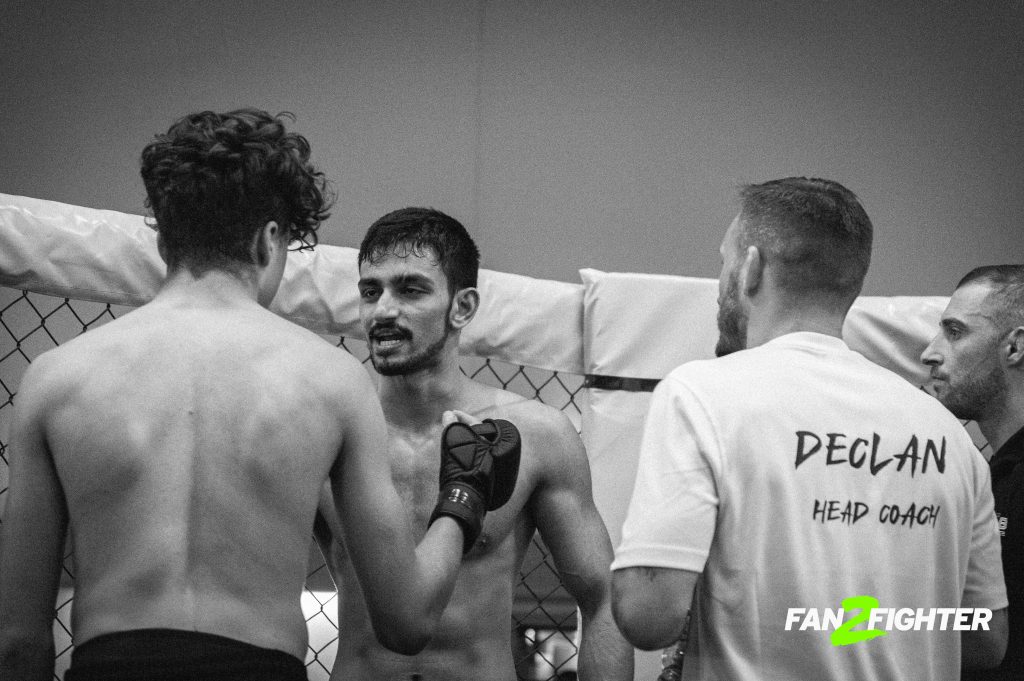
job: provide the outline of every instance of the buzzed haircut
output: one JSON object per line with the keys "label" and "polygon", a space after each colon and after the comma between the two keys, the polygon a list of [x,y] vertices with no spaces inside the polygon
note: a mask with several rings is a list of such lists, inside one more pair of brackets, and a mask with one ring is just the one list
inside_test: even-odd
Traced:
{"label": "buzzed haircut", "polygon": [[1008,329],[1024,324],[1024,264],[1005,264],[978,267],[967,273],[956,286],[957,289],[974,282],[990,285],[991,292],[987,298],[992,304],[993,322]]}
{"label": "buzzed haircut", "polygon": [[376,263],[391,255],[402,257],[414,255],[436,258],[439,266],[447,278],[450,295],[461,289],[476,286],[480,259],[479,250],[463,225],[457,220],[434,208],[408,207],[384,215],[371,225],[361,243],[358,256],[359,266],[365,262]]}
{"label": "buzzed haircut", "polygon": [[167,255],[169,270],[185,267],[195,275],[214,268],[233,269],[253,262],[251,247],[255,234],[270,221],[276,221],[291,242],[308,249],[316,245],[318,225],[329,216],[326,178],[310,164],[310,145],[303,136],[286,131],[284,119],[293,117],[289,114],[272,115],[256,109],[242,109],[220,114],[205,110],[177,120],[166,133],[158,135],[142,152],[141,173],[147,193],[146,205],[151,209]]}
{"label": "buzzed haircut", "polygon": [[773,266],[781,290],[803,299],[823,299],[848,307],[860,292],[870,263],[873,234],[872,223],[855,194],[837,182],[815,178],[793,177],[740,187],[740,247],[756,246],[767,264]]}

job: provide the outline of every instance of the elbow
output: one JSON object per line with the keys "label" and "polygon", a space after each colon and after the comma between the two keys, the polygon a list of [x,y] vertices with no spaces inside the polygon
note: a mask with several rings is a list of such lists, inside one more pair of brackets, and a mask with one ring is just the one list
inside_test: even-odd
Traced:
{"label": "elbow", "polygon": [[636,648],[647,651],[662,649],[673,645],[684,631],[690,604],[686,589],[681,590],[687,597],[677,594],[675,599],[666,598],[659,590],[653,590],[637,576],[639,572],[634,568],[613,573],[612,604],[612,614],[616,625],[626,640]]}
{"label": "elbow", "polygon": [[638,649],[645,651],[661,650],[673,644],[676,637],[669,635],[664,635],[663,632],[653,630],[648,623],[637,621],[633,618],[621,614],[615,611],[615,622],[626,641]]}
{"label": "elbow", "polygon": [[416,655],[428,646],[432,640],[447,602],[437,599],[427,601],[408,590],[400,593],[393,589],[389,591],[376,593],[376,598],[367,598],[366,603],[371,625],[376,639],[380,645],[390,651],[403,655]]}
{"label": "elbow", "polygon": [[665,630],[651,613],[643,610],[630,607],[629,603],[619,597],[612,600],[612,613],[615,625],[621,633],[625,640],[638,649],[646,651],[663,649],[673,644],[677,637]]}
{"label": "elbow", "polygon": [[393,621],[373,623],[374,634],[378,642],[385,648],[394,653],[409,656],[415,655],[424,650],[431,641],[436,621],[427,618],[411,621],[407,619],[401,623]]}
{"label": "elbow", "polygon": [[430,643],[431,637],[427,632],[401,632],[394,629],[389,629],[385,631],[375,630],[376,638],[382,646],[392,652],[403,655],[412,656],[421,652]]}
{"label": "elbow", "polygon": [[1007,649],[1009,629],[1006,610],[1002,609],[994,612],[989,628],[970,631],[965,631],[961,634],[962,654],[962,668],[967,669],[990,669],[998,666],[1002,661]]}
{"label": "elbow", "polygon": [[993,668],[999,666],[1002,662],[1008,649],[1008,629],[1003,629],[991,642],[986,651],[986,662],[989,668]]}
{"label": "elbow", "polygon": [[992,669],[998,666],[1002,661],[1006,651],[1006,640],[993,637],[989,637],[978,641],[969,648],[965,646],[963,653],[963,661],[962,668],[970,670],[981,670]]}
{"label": "elbow", "polygon": [[1004,657],[1007,650],[1008,639],[1007,632],[1003,632],[1002,636],[991,637],[987,642],[983,650],[983,658],[981,662],[981,668],[986,669],[994,668],[1000,665]]}

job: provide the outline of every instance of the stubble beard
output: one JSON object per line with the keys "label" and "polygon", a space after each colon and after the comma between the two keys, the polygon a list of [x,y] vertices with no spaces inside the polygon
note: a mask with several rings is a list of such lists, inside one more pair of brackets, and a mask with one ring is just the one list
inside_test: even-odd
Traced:
{"label": "stubble beard", "polygon": [[716,357],[722,357],[731,353],[746,349],[747,319],[738,302],[738,278],[735,274],[730,273],[723,296],[718,308],[717,321],[719,336],[715,350]]}
{"label": "stubble beard", "polygon": [[965,420],[983,420],[990,411],[989,406],[1000,402],[1007,391],[1006,379],[995,362],[983,373],[970,375],[957,384],[947,383],[944,391],[935,390],[937,399],[957,418]]}
{"label": "stubble beard", "polygon": [[450,332],[450,328],[446,328],[444,334],[437,340],[426,347],[405,357],[378,357],[371,351],[370,356],[370,361],[376,372],[383,376],[401,376],[413,374],[439,367]]}

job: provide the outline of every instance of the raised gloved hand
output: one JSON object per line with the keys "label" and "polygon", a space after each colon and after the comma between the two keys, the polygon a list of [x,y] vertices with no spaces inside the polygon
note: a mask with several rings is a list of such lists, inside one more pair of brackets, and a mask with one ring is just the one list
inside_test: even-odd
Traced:
{"label": "raised gloved hand", "polygon": [[440,491],[438,502],[430,518],[430,524],[443,514],[453,517],[462,525],[464,536],[464,555],[471,549],[480,533],[486,511],[497,509],[508,501],[513,492],[518,474],[521,450],[521,439],[518,429],[510,422],[500,419],[486,419],[481,423],[471,426],[461,422],[450,423],[443,432],[441,446]]}

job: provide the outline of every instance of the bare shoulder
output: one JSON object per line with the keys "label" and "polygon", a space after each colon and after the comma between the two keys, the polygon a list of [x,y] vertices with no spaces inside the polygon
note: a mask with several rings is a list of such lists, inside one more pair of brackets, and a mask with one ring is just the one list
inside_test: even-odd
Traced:
{"label": "bare shoulder", "polygon": [[491,406],[480,413],[483,418],[502,418],[514,423],[523,435],[533,438],[565,438],[571,441],[578,441],[579,437],[572,423],[566,415],[559,410],[535,400],[502,389],[488,388]]}
{"label": "bare shoulder", "polygon": [[277,318],[281,326],[282,331],[296,347],[306,353],[309,363],[315,365],[326,362],[325,370],[345,372],[346,373],[359,371],[366,373],[365,369],[358,360],[350,352],[309,330],[281,318]]}
{"label": "bare shoulder", "polygon": [[[574,545],[579,536],[588,536],[581,528],[599,529],[601,525],[593,505],[590,465],[581,438],[567,415],[551,406],[504,391],[494,393],[493,417],[490,413],[479,416],[504,418],[515,424],[522,435],[522,455],[519,480],[529,480],[530,495],[527,506],[535,524],[550,547],[553,542],[564,548]],[[563,566],[572,563],[567,553],[562,551]],[[597,547],[603,541],[597,531],[592,542]]]}
{"label": "bare shoulder", "polygon": [[368,394],[375,394],[375,388],[367,370],[359,360],[345,349],[334,344],[322,337],[285,319],[277,318],[281,333],[292,350],[295,364],[312,380],[316,381],[329,394],[359,404],[365,402]]}
{"label": "bare shoulder", "polygon": [[492,406],[477,415],[481,418],[501,418],[512,422],[520,432],[523,445],[522,453],[524,461],[528,461],[539,476],[538,481],[555,478],[576,478],[582,475],[589,475],[587,460],[581,439],[570,419],[561,411],[543,403],[503,390],[490,388],[488,400]]}
{"label": "bare shoulder", "polygon": [[23,408],[34,406],[41,402],[46,402],[48,398],[66,392],[69,383],[72,378],[72,372],[65,370],[69,360],[73,360],[77,353],[69,353],[65,347],[58,347],[41,354],[32,360],[22,376],[16,391],[17,395],[17,404]]}
{"label": "bare shoulder", "polygon": [[84,334],[42,353],[33,359],[23,375],[18,390],[19,398],[24,399],[30,394],[44,395],[53,391],[66,392],[72,389],[77,381],[86,380],[84,376],[105,354],[102,343],[96,343],[97,338],[88,334]]}

